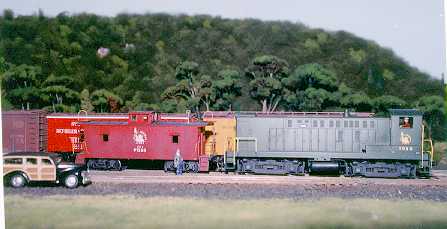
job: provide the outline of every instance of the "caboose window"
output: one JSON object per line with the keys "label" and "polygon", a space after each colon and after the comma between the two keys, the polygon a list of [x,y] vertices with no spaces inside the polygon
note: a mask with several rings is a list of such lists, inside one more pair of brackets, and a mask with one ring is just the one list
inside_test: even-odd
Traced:
{"label": "caboose window", "polygon": [[335,121],[331,120],[329,122],[329,127],[332,127],[330,128],[334,127],[334,122]]}
{"label": "caboose window", "polygon": [[402,128],[413,128],[413,117],[399,117],[399,127]]}
{"label": "caboose window", "polygon": [[370,128],[375,128],[375,122],[374,121],[370,121]]}
{"label": "caboose window", "polygon": [[131,117],[131,121],[136,121],[137,120],[137,116],[136,115],[132,115]]}
{"label": "caboose window", "polygon": [[107,142],[109,139],[109,138],[108,134],[103,134],[102,137],[103,141]]}
{"label": "caboose window", "polygon": [[320,120],[320,127],[324,127],[324,120]]}
{"label": "caboose window", "polygon": [[179,142],[179,136],[177,135],[173,135],[172,138],[172,143],[178,144]]}
{"label": "caboose window", "polygon": [[288,127],[292,127],[292,120],[288,120],[288,125],[287,123]]}

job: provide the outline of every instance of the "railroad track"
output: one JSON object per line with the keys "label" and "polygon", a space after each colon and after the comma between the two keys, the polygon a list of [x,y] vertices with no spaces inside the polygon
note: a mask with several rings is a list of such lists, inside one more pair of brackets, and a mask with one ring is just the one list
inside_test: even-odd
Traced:
{"label": "railroad track", "polygon": [[335,185],[365,184],[396,185],[416,185],[429,186],[438,185],[447,186],[447,171],[434,171],[434,176],[429,179],[393,179],[350,177],[307,176],[289,176],[267,175],[242,175],[228,174],[212,172],[208,174],[194,174],[188,173],[178,177],[174,174],[156,170],[127,170],[123,171],[90,171],[92,182],[99,183],[163,183],[202,184],[267,184],[290,185],[316,184]]}

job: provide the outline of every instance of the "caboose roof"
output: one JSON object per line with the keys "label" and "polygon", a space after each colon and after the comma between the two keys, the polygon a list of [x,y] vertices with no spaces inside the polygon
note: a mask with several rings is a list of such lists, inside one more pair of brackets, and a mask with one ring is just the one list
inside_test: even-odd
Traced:
{"label": "caboose roof", "polygon": [[197,121],[193,122],[171,122],[159,121],[154,123],[155,125],[164,126],[206,126],[209,124],[206,122]]}
{"label": "caboose roof", "polygon": [[390,116],[391,115],[400,115],[417,116],[422,116],[423,114],[423,112],[415,109],[389,109]]}

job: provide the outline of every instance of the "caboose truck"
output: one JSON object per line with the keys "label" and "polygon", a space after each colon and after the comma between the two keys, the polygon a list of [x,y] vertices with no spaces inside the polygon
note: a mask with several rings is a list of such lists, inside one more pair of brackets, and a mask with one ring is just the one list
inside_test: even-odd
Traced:
{"label": "caboose truck", "polygon": [[84,150],[76,156],[76,162],[81,164],[86,163],[89,168],[98,169],[111,169],[120,170],[125,162],[131,160],[150,160],[163,161],[165,166],[165,171],[173,170],[173,162],[175,151],[180,150],[181,155],[185,162],[184,171],[198,172],[199,171],[208,171],[208,158],[203,151],[204,128],[208,123],[194,120],[180,121],[172,121],[162,120],[158,114],[153,112],[130,112],[129,117],[127,121],[94,121],[80,122],[79,127],[84,131],[80,131],[80,140]]}
{"label": "caboose truck", "polygon": [[421,175],[429,175],[431,167],[432,152],[424,150],[423,145],[424,140],[422,120],[422,112],[412,109],[390,109],[390,118],[364,117],[352,116],[348,114],[344,117],[334,117],[329,114],[323,115],[314,114],[300,116],[273,116],[237,115],[237,137],[235,141],[235,152],[228,152],[225,156],[225,163],[226,169],[242,173],[280,174],[299,174],[319,172],[342,174],[346,176],[383,177],[398,177],[415,178],[417,173]]}

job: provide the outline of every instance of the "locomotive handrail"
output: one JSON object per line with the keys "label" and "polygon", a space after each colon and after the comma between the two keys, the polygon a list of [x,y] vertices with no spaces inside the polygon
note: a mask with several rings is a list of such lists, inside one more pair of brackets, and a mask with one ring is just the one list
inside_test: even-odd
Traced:
{"label": "locomotive handrail", "polygon": [[430,150],[424,151],[422,152],[425,152],[429,154],[430,155],[430,159],[429,159],[430,161],[429,166],[431,169],[433,162],[433,158],[434,154],[433,143],[432,139],[425,139],[423,145],[426,141],[430,146]]}
{"label": "locomotive handrail", "polygon": [[[422,125],[422,132],[421,136],[422,140],[421,145],[421,163],[420,167],[422,168],[424,165],[423,166],[424,159],[424,155],[426,152],[429,156],[429,167],[432,168],[434,152],[432,139],[428,138],[429,139],[425,139],[425,127],[426,126]],[[430,148],[431,149],[426,151],[424,148],[424,144],[427,142],[429,144]]]}

